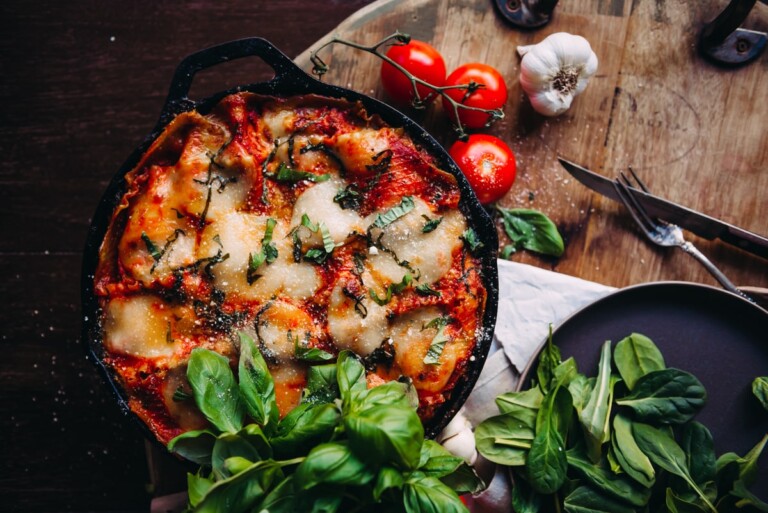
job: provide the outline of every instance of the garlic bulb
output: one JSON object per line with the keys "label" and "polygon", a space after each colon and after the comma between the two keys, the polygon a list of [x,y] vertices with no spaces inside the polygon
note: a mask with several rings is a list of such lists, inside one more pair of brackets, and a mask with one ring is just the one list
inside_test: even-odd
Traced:
{"label": "garlic bulb", "polygon": [[474,436],[471,423],[460,410],[456,415],[443,430],[437,438],[437,440],[441,445],[455,456],[462,458],[469,464],[472,465],[476,462],[478,454],[476,450]]}
{"label": "garlic bulb", "polygon": [[518,53],[522,56],[520,82],[523,89],[528,96],[532,106],[539,113],[548,116],[555,116],[563,113],[570,107],[572,100],[586,88],[588,80],[597,70],[598,60],[589,43],[584,37],[563,32],[550,35],[538,44],[517,47]]}

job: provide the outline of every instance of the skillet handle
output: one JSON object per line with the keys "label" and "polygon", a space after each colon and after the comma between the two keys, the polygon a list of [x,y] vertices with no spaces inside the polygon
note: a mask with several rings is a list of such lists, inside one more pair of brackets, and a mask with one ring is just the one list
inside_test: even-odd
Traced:
{"label": "skillet handle", "polygon": [[256,37],[231,41],[205,49],[190,55],[183,59],[176,69],[171,84],[160,118],[161,123],[183,111],[189,110],[195,103],[187,97],[193,82],[195,74],[200,71],[219,64],[244,57],[255,56],[259,57],[274,70],[275,76],[268,83],[276,87],[282,81],[289,77],[293,80],[303,76],[311,80],[292,60],[265,39]]}

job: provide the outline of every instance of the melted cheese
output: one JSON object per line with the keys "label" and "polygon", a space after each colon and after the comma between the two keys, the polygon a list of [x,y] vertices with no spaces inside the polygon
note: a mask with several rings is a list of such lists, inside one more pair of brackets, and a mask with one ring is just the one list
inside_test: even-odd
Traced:
{"label": "melted cheese", "polygon": [[208,424],[207,420],[194,405],[194,401],[190,400],[178,401],[173,398],[178,389],[191,396],[192,392],[186,376],[187,365],[182,365],[173,368],[168,371],[163,382],[162,389],[163,401],[169,413],[182,429],[191,430],[204,429]]}
{"label": "melted cheese", "polygon": [[272,237],[278,252],[278,258],[272,263],[264,263],[255,272],[260,276],[248,284],[248,268],[251,254],[260,252],[269,217],[239,212],[230,212],[220,220],[207,226],[202,233],[199,258],[211,258],[219,252],[223,255],[230,255],[224,260],[211,267],[215,285],[222,291],[247,299],[255,299],[266,300],[279,293],[295,299],[302,299],[312,296],[320,284],[320,279],[315,269],[310,263],[293,263],[292,250],[292,242],[287,235],[285,223],[277,222]]}
{"label": "melted cheese", "polygon": [[174,325],[178,322],[173,309],[159,298],[147,295],[111,299],[106,308],[105,345],[110,351],[140,357],[155,358],[172,356],[179,347],[179,340],[173,339]]}
{"label": "melted cheese", "polygon": [[379,161],[373,159],[376,157],[380,158],[381,153],[390,148],[390,140],[393,136],[397,137],[394,130],[389,128],[379,129],[364,128],[359,130],[339,135],[336,142],[335,149],[347,172],[357,174],[370,173],[370,166],[374,166]]}
{"label": "melted cheese", "polygon": [[[394,254],[400,262],[407,261],[411,268],[419,269],[419,283],[433,283],[445,275],[452,266],[453,254],[462,244],[460,237],[466,229],[466,221],[459,211],[450,211],[442,215],[442,220],[435,230],[424,234],[422,229],[426,221],[425,216],[433,220],[441,216],[432,212],[424,201],[414,197],[414,208],[405,215],[388,225],[383,230],[376,228],[371,231],[374,239]],[[393,259],[380,252],[378,256],[371,257],[371,263],[376,273],[388,278],[393,282],[398,282],[404,274],[403,270],[398,271],[392,264]]]}
{"label": "melted cheese", "polygon": [[388,335],[387,309],[371,300],[367,292],[362,295],[360,302],[365,315],[360,312],[361,308],[356,306],[356,301],[344,294],[344,288],[348,286],[347,282],[340,280],[335,286],[331,294],[328,307],[328,328],[335,345],[340,349],[348,349],[362,356],[366,356],[381,345]]}
{"label": "melted cheese", "polygon": [[261,349],[267,357],[283,362],[294,358],[296,339],[301,346],[313,346],[315,341],[320,337],[319,328],[305,311],[285,301],[275,300],[266,304],[256,319],[254,340],[258,340]]}
{"label": "melted cheese", "polygon": [[[353,209],[343,209],[332,199],[345,185],[342,180],[335,178],[314,185],[303,192],[296,201],[291,219],[291,226],[296,227],[301,224],[302,216],[306,215],[314,225],[324,224],[334,242],[340,244],[345,242],[353,232],[364,233],[366,225],[361,217]],[[303,242],[311,246],[321,246],[323,243],[320,231],[312,232],[304,226],[299,233]]]}

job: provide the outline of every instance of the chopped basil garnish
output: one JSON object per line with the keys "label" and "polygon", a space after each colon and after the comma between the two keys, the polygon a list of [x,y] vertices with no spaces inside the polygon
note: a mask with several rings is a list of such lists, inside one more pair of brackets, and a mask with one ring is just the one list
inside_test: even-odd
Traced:
{"label": "chopped basil garnish", "polygon": [[428,365],[434,365],[439,363],[439,358],[443,351],[445,346],[449,339],[444,333],[445,327],[450,323],[450,318],[445,316],[439,316],[428,323],[421,329],[435,328],[438,330],[435,336],[431,342],[428,350],[423,360],[424,363]]}
{"label": "chopped basil garnish", "polygon": [[334,359],[334,355],[326,351],[313,347],[309,347],[300,343],[300,338],[298,335],[293,339],[290,329],[287,334],[288,340],[294,344],[294,356],[299,360],[309,362],[320,362],[332,360]]}
{"label": "chopped basil garnish", "polygon": [[428,284],[421,284],[414,288],[418,294],[424,296],[430,296],[441,297],[441,292],[434,289]]}
{"label": "chopped basil garnish", "polygon": [[386,293],[384,298],[380,298],[373,289],[369,289],[369,293],[371,297],[378,305],[382,306],[388,304],[391,300],[393,295],[400,293],[412,283],[412,277],[410,273],[406,273],[403,277],[400,283],[395,283],[389,284],[386,288]]}
{"label": "chopped basil garnish", "polygon": [[429,218],[426,214],[421,216],[425,219],[425,223],[422,229],[422,233],[428,233],[433,231],[436,229],[443,219],[443,217],[441,217],[434,219]]}
{"label": "chopped basil garnish", "polygon": [[142,231],[141,237],[145,244],[148,252],[157,263],[162,257],[162,253],[158,247],[154,244],[146,233]]}
{"label": "chopped basil garnish", "polygon": [[332,200],[338,204],[343,209],[356,209],[360,207],[362,199],[363,199],[361,194],[357,189],[354,184],[349,184],[344,188],[339,190]]}
{"label": "chopped basil garnish", "polygon": [[414,208],[414,201],[412,196],[405,196],[398,205],[396,205],[385,212],[377,214],[377,215],[371,227],[382,228],[387,226],[408,213]]}
{"label": "chopped basil garnish", "polygon": [[357,295],[346,287],[342,287],[342,292],[344,295],[355,303],[354,307],[356,312],[363,318],[367,318],[367,309],[363,303],[364,295]]}
{"label": "chopped basil garnish", "polygon": [[147,250],[152,257],[154,262],[150,270],[150,274],[153,273],[157,264],[168,250],[171,244],[172,244],[177,240],[180,235],[186,235],[182,229],[176,229],[172,235],[167,239],[163,247],[159,248],[150,238],[145,232],[142,232],[141,237],[146,246]]}
{"label": "chopped basil garnish", "polygon": [[318,228],[318,224],[312,223],[308,215],[306,213],[302,215],[301,221],[301,225],[307,228],[312,232],[317,232]]}
{"label": "chopped basil garnish", "polygon": [[273,262],[278,257],[278,250],[272,241],[273,231],[276,224],[276,220],[269,218],[266,225],[265,234],[262,240],[262,245],[261,250],[257,253],[253,253],[249,254],[249,262],[247,272],[247,281],[249,285],[259,279],[261,275],[257,273],[258,268],[266,262],[268,264]]}
{"label": "chopped basil garnish", "polygon": [[175,391],[172,397],[173,401],[178,402],[182,402],[193,398],[193,395],[184,391],[182,385],[179,385]]}
{"label": "chopped basil garnish", "polygon": [[304,180],[316,183],[327,181],[330,177],[330,174],[325,174],[319,175],[312,173],[293,169],[287,166],[285,163],[281,162],[276,172],[272,174],[265,173],[265,176],[279,182],[296,183]]}
{"label": "chopped basil garnish", "polygon": [[468,248],[470,253],[475,254],[480,249],[485,246],[479,239],[476,233],[472,228],[468,228],[460,237]]}

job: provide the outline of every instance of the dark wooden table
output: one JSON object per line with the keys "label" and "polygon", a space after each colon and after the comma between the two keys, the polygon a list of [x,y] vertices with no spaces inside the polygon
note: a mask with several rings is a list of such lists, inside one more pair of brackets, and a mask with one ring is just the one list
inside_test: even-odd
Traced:
{"label": "dark wooden table", "polygon": [[[491,130],[508,141],[518,155],[518,181],[501,204],[545,209],[566,236],[567,253],[556,261],[521,252],[515,260],[619,287],[654,280],[683,280],[714,284],[713,278],[682,253],[652,248],[634,232],[626,212],[568,179],[554,158],[560,152],[607,175],[632,164],[661,193],[703,211],[761,233],[768,232],[768,137],[765,132],[767,56],[750,67],[729,74],[703,62],[695,56],[695,35],[726,3],[722,0],[691,3],[642,0],[577,0],[561,3],[555,21],[543,31],[563,30],[588,34],[600,54],[601,71],[568,116],[545,122],[533,115],[521,93],[514,46],[539,40],[541,33],[512,31],[497,20],[488,0],[379,0],[361,13],[370,0],[231,0],[105,2],[101,0],[6,0],[0,4],[0,147],[3,157],[0,164],[0,295],[3,299],[0,368],[0,512],[95,511],[148,511],[151,497],[173,490],[156,489],[150,470],[161,471],[173,462],[148,450],[141,433],[122,415],[87,355],[81,337],[80,266],[89,220],[110,177],[155,124],[175,67],[185,55],[217,43],[258,34],[270,40],[290,56],[297,56],[332,30],[361,41],[371,41],[398,28],[435,44],[454,67],[465,60],[485,60],[511,77],[506,119]],[[767,261],[721,244],[693,238],[738,284],[768,287]],[[329,81],[381,96],[375,59],[334,48]],[[196,76],[192,97],[268,78],[272,72],[254,59],[225,65]],[[441,141],[450,142],[450,132],[438,112],[421,119]],[[768,14],[758,8],[748,27],[765,31]],[[687,158],[676,158],[681,143]],[[168,475],[184,475],[177,467]],[[297,62],[307,65],[306,53]]]}
{"label": "dark wooden table", "polygon": [[[81,340],[80,287],[81,254],[91,216],[110,177],[155,124],[175,67],[185,55],[214,44],[249,36],[265,36],[290,56],[297,55],[370,0],[311,0],[164,1],[105,2],[100,0],[56,1],[5,0],[0,5],[0,154],[0,205],[0,327],[0,440],[0,512],[52,511],[148,511],[152,493],[142,434],[126,421],[89,361]],[[249,62],[244,69],[230,68],[213,78],[202,73],[193,93],[201,95],[233,85],[268,78],[268,69]]]}

